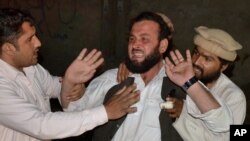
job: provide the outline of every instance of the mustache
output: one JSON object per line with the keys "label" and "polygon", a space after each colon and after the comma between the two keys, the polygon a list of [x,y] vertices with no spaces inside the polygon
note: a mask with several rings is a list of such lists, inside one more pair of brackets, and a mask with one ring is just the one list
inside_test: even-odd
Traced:
{"label": "mustache", "polygon": [[193,64],[193,67],[199,70],[203,73],[203,70],[200,66]]}
{"label": "mustache", "polygon": [[132,52],[139,51],[143,51],[140,49],[133,48],[132,51]]}

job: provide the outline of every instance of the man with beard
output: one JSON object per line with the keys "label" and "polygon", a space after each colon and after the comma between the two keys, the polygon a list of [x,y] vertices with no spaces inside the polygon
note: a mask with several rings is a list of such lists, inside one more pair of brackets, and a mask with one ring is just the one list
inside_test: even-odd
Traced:
{"label": "man with beard", "polygon": [[[167,99],[174,102],[174,109],[166,109],[166,112],[172,117],[177,119],[173,125],[184,140],[191,141],[229,141],[229,131],[230,124],[242,124],[244,121],[246,113],[246,100],[244,94],[240,88],[236,85],[225,75],[223,73],[235,60],[237,56],[236,50],[242,49],[242,46],[232,38],[229,34],[222,30],[201,26],[196,29],[197,34],[194,38],[194,43],[196,46],[191,57],[189,52],[187,52],[187,58],[186,62],[178,51],[170,52],[173,63],[167,58],[166,61],[166,73],[171,80],[180,86],[185,86],[184,88],[188,94],[185,101],[172,97]],[[202,92],[197,90],[197,85],[203,83],[207,88],[207,90],[210,94],[210,98]],[[183,81],[193,77],[194,76],[199,79],[200,83],[193,81]],[[215,108],[208,108],[213,106]],[[219,107],[215,106],[219,104]]]}
{"label": "man with beard", "polygon": [[[164,102],[161,96],[161,88],[163,81],[163,77],[166,76],[164,66],[163,53],[167,50],[168,44],[168,38],[170,34],[170,31],[163,19],[158,15],[152,12],[141,12],[138,16],[131,20],[128,42],[128,55],[125,62],[132,74],[128,77],[133,78],[133,81],[137,87],[136,93],[140,93],[140,99],[133,107],[136,112],[131,114],[126,115],[126,118],[121,118],[123,119],[122,123],[116,124],[109,127],[105,128],[99,132],[95,132],[93,139],[95,141],[99,140],[104,141],[152,141],[161,141],[161,129],[159,119],[159,115],[161,111],[160,107],[160,103]],[[109,95],[112,90],[123,88],[113,87],[115,86],[119,86],[117,80],[117,75],[118,69],[112,69],[105,72],[105,73],[91,81],[82,98],[69,104],[68,110],[79,110],[100,105],[106,100],[105,96]],[[107,131],[107,129],[111,129],[113,131]],[[109,121],[113,123],[117,121]],[[101,127],[98,129],[102,129],[102,125]]]}
{"label": "man with beard", "polygon": [[[170,52],[173,63],[167,58],[166,61],[166,71],[167,75],[173,82],[182,87],[188,94],[186,100],[181,100],[174,97],[168,97],[167,100],[173,102],[173,108],[169,109],[165,109],[169,116],[177,120],[172,124],[184,140],[189,141],[217,140],[224,141],[229,141],[229,130],[230,124],[242,124],[244,121],[246,113],[246,101],[245,96],[241,89],[230,80],[223,72],[227,71],[233,64],[237,57],[236,49],[237,51],[243,47],[232,38],[229,34],[222,30],[204,27],[205,26],[201,26],[196,29],[197,34],[194,38],[194,43],[196,46],[193,51],[192,58],[188,50],[186,62],[178,50]],[[122,81],[128,76],[128,69],[120,64],[118,78]],[[202,89],[201,85],[203,85],[207,89]],[[200,80],[198,83],[196,79]]]}

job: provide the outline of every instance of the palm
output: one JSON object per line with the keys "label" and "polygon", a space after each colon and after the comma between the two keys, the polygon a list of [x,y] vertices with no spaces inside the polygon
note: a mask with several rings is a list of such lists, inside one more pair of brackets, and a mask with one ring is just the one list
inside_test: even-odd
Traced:
{"label": "palm", "polygon": [[101,56],[101,52],[94,49],[89,53],[86,56],[86,49],[83,49],[79,55],[72,63],[68,68],[65,74],[65,77],[67,77],[67,80],[74,84],[83,83],[84,83],[91,79],[96,71],[97,68],[103,63],[104,59],[99,57]]}
{"label": "palm", "polygon": [[166,60],[166,65],[165,67],[167,76],[169,77],[171,81],[172,81],[178,85],[181,86],[188,80],[192,77],[194,76],[193,68],[192,63],[191,56],[189,51],[186,52],[187,57],[185,61],[179,51],[175,51],[175,53],[171,52],[170,54],[173,61],[174,59],[173,63],[170,61],[168,57],[166,57],[165,62]]}

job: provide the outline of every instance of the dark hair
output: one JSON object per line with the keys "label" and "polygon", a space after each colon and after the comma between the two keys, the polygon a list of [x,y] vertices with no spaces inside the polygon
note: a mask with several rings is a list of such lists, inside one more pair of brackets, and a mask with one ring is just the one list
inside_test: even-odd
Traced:
{"label": "dark hair", "polygon": [[[227,69],[222,72],[226,75],[226,76],[231,77],[233,76],[233,72],[235,65],[234,67],[234,62],[232,61],[228,61],[219,57],[218,57],[221,63],[221,67],[223,65],[228,65]],[[238,61],[239,59],[238,55],[235,61]]]}
{"label": "dark hair", "polygon": [[[31,15],[22,11],[15,9],[9,8],[5,8],[0,10],[0,46],[1,48],[3,44],[7,42],[14,44],[16,44],[17,39],[19,38],[22,32],[22,26],[23,22],[28,22],[32,25],[34,25],[34,20]],[[1,49],[0,52],[1,54]]]}
{"label": "dark hair", "polygon": [[141,13],[136,17],[134,18],[130,21],[129,30],[131,31],[133,25],[138,22],[145,20],[148,20],[153,21],[159,24],[160,29],[158,39],[159,37],[159,40],[165,39],[169,39],[168,38],[170,34],[170,30],[166,23],[162,18],[162,17],[157,14],[153,12],[150,12],[146,11]]}

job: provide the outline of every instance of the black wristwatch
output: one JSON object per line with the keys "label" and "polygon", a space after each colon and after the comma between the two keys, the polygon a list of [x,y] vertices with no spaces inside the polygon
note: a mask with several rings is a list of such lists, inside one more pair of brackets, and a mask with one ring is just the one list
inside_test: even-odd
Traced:
{"label": "black wristwatch", "polygon": [[193,84],[194,84],[199,80],[194,76],[191,78],[187,81],[186,81],[182,87],[186,92]]}

